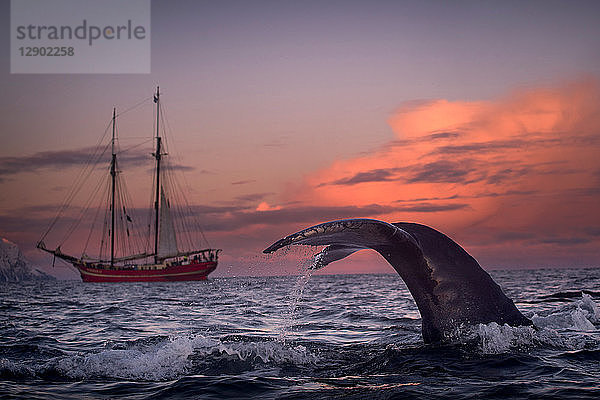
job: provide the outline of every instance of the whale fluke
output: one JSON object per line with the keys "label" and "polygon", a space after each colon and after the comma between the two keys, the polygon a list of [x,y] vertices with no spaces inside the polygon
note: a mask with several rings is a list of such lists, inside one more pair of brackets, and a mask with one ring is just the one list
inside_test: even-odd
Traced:
{"label": "whale fluke", "polygon": [[380,253],[394,268],[406,284],[418,307],[422,318],[422,332],[425,343],[444,341],[457,329],[465,325],[493,322],[515,326],[532,325],[531,321],[522,314],[478,262],[453,240],[435,229],[416,223],[391,223],[370,219],[345,219],[315,225],[285,237],[263,251],[268,254],[288,245],[327,245],[324,249],[315,256],[314,268],[320,268],[362,249],[373,249]]}

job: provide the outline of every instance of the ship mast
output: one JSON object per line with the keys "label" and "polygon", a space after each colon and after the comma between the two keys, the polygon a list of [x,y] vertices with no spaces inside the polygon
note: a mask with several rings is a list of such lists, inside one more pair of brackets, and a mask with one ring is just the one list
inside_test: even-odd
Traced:
{"label": "ship mast", "polygon": [[159,88],[157,85],[156,93],[154,96],[154,101],[156,104],[156,152],[153,154],[156,159],[156,177],[155,208],[155,216],[154,259],[155,263],[159,262],[158,250],[159,228],[159,217],[160,183],[160,164],[162,155],[161,152],[161,140],[159,128],[160,110],[159,96],[160,96]]}
{"label": "ship mast", "polygon": [[111,168],[110,172],[112,179],[111,211],[111,245],[110,266],[114,268],[114,253],[115,231],[115,203],[116,181],[116,153],[115,149],[116,127],[116,108],[113,108],[112,127],[112,155]]}

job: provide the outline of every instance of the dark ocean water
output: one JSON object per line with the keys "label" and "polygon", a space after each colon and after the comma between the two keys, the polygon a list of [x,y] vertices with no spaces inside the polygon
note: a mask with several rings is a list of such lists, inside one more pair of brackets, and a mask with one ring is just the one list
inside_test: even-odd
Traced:
{"label": "dark ocean water", "polygon": [[412,298],[397,275],[366,275],[245,278],[217,278],[204,282],[152,284],[87,284],[69,281],[4,284],[0,289],[0,398],[127,398],[131,399],[196,398],[453,398],[600,398],[600,269],[568,270],[492,271],[492,275],[525,315],[533,319],[536,327],[513,328],[494,324],[475,326],[462,332],[453,345],[424,346],[420,332],[420,318]]}

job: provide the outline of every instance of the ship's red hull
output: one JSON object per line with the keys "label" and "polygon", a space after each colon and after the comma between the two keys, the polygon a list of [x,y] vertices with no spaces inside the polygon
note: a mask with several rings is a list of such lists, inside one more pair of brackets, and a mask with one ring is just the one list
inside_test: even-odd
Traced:
{"label": "ship's red hull", "polygon": [[79,270],[81,277],[84,282],[157,282],[180,281],[193,281],[206,280],[208,275],[217,268],[217,262],[213,261],[207,262],[195,262],[185,265],[178,265],[152,269],[117,269],[101,268],[75,263],[74,266]]}

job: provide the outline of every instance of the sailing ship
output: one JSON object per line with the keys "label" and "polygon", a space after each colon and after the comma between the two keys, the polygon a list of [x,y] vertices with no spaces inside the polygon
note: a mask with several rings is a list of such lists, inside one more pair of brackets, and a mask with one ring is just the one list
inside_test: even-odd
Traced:
{"label": "sailing ship", "polygon": [[[131,237],[129,228],[133,221],[127,210],[124,202],[127,197],[122,194],[122,183],[119,176],[116,128],[116,108],[112,111],[112,140],[110,144],[112,156],[110,163],[110,192],[108,206],[105,215],[105,227],[109,226],[107,235],[103,232],[98,257],[90,257],[85,254],[88,242],[80,257],[64,253],[60,245],[53,249],[47,248],[44,240],[60,216],[63,207],[44,235],[37,244],[38,248],[53,255],[55,259],[61,259],[73,265],[79,272],[83,282],[150,282],[206,280],[208,275],[217,268],[220,249],[206,248],[197,249],[189,238],[187,242],[193,244],[185,250],[178,250],[178,234],[172,213],[172,206],[165,183],[165,173],[173,172],[163,166],[166,153],[160,131],[161,114],[160,93],[158,86],[152,100],[156,105],[156,125],[155,148],[153,153],[154,167],[152,194],[153,201],[152,222],[147,224],[148,230],[145,242],[141,247],[142,251],[135,252],[130,244],[118,246],[116,241]],[[194,230],[184,224],[179,226],[188,234]],[[190,218],[193,211],[188,209],[186,217]],[[127,234],[119,233],[119,227],[125,230]],[[117,254],[117,247],[121,248],[121,254]],[[124,254],[128,250],[133,254]]]}

